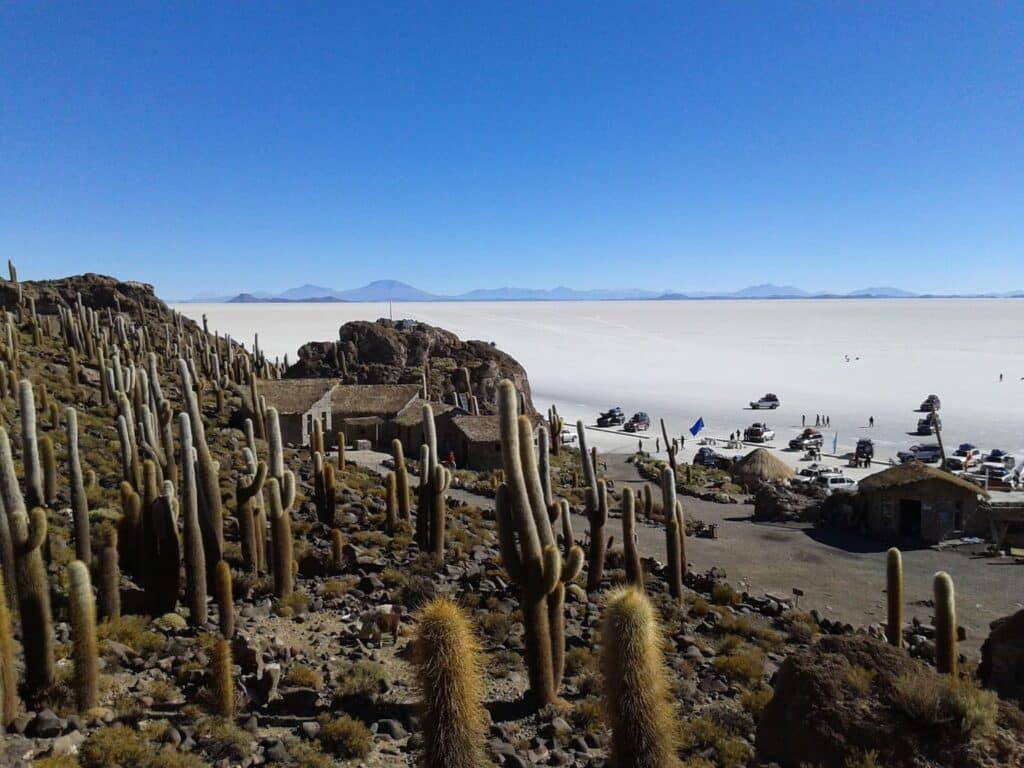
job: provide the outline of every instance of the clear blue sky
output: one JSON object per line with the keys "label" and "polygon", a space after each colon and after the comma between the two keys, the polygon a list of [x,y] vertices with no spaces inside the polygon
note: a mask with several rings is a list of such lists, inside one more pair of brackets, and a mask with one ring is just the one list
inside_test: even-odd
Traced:
{"label": "clear blue sky", "polygon": [[885,284],[935,292],[1024,288],[1024,2],[865,3],[861,2],[567,3],[99,3],[9,2],[0,7],[0,257],[14,258],[24,279],[91,270],[151,282],[168,298],[256,289],[278,290],[308,282],[342,288],[391,277],[440,293],[506,285],[715,290],[767,282],[838,291]]}

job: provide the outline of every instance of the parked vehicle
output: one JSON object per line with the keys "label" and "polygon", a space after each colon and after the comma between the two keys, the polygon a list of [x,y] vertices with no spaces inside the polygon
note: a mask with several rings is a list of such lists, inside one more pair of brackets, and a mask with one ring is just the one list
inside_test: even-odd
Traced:
{"label": "parked vehicle", "polygon": [[835,491],[857,492],[858,486],[857,482],[851,478],[840,475],[822,475],[815,481],[818,485],[824,488],[827,495],[831,495]]}
{"label": "parked vehicle", "polygon": [[773,393],[767,393],[758,400],[750,402],[750,407],[753,409],[775,409],[779,407],[780,403],[779,398]]}
{"label": "parked vehicle", "polygon": [[616,406],[599,415],[597,422],[597,427],[609,427],[621,425],[625,422],[625,416],[621,408]]}
{"label": "parked vehicle", "polygon": [[873,441],[868,438],[862,438],[857,441],[855,452],[855,458],[862,461],[870,462],[874,456],[874,448]]}
{"label": "parked vehicle", "polygon": [[930,394],[920,405],[919,410],[925,412],[935,412],[939,410],[942,405],[938,396],[934,394]]}
{"label": "parked vehicle", "polygon": [[982,458],[982,467],[995,469],[998,468],[1004,468],[1011,471],[1016,465],[1015,458],[1004,451],[1000,449],[994,449]]}
{"label": "parked vehicle", "polygon": [[572,444],[576,442],[578,438],[576,431],[565,426],[561,431],[560,436],[561,444],[566,445]]}
{"label": "parked vehicle", "polygon": [[981,451],[975,445],[968,443],[964,443],[959,446],[952,456],[948,457],[946,461],[946,468],[955,471],[966,470],[981,462]]}
{"label": "parked vehicle", "polygon": [[1006,486],[1010,488],[1015,488],[1018,483],[1018,477],[1012,468],[987,464],[981,464],[975,472],[967,476],[971,480],[983,486],[987,484],[991,485]]}
{"label": "parked vehicle", "polygon": [[702,466],[712,468],[719,466],[721,460],[725,458],[709,447],[700,447],[696,453],[692,463],[697,466]]}
{"label": "parked vehicle", "polygon": [[924,463],[931,463],[941,460],[941,450],[938,444],[921,444],[912,446],[906,451],[901,451],[896,455],[901,464],[911,461],[920,461]]}
{"label": "parked vehicle", "polygon": [[806,450],[810,448],[822,448],[824,439],[820,431],[814,428],[806,428],[796,437],[789,441],[789,448],[799,450]]}
{"label": "parked vehicle", "polygon": [[646,412],[636,412],[624,426],[624,430],[630,433],[648,430],[650,426],[650,418]]}
{"label": "parked vehicle", "polygon": [[816,463],[813,463],[805,467],[801,468],[791,482],[799,484],[808,484],[817,482],[819,477],[828,476],[842,476],[842,470],[838,468]]}
{"label": "parked vehicle", "polygon": [[744,430],[743,438],[745,442],[764,443],[772,441],[775,436],[775,432],[769,428],[767,424],[755,422],[749,427]]}
{"label": "parked vehicle", "polygon": [[932,435],[937,429],[941,429],[941,422],[936,411],[932,411],[926,416],[918,420],[917,425],[916,434],[921,435]]}

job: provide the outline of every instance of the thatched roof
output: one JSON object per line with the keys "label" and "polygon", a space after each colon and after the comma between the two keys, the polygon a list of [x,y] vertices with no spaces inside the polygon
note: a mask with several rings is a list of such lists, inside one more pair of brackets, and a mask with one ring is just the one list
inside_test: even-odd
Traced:
{"label": "thatched roof", "polygon": [[988,497],[989,493],[982,488],[959,476],[927,465],[916,461],[913,461],[894,466],[862,479],[858,484],[859,491],[864,492],[882,491],[928,481],[936,481],[945,482],[962,490]]}
{"label": "thatched roof", "polygon": [[370,385],[340,385],[335,388],[331,397],[331,412],[343,418],[370,416],[394,417],[419,395],[420,386],[416,384],[374,384]]}
{"label": "thatched roof", "polygon": [[500,441],[499,417],[495,415],[457,415],[451,418],[452,427],[470,442],[484,442],[491,443]]}
{"label": "thatched roof", "polygon": [[794,473],[791,468],[765,448],[757,448],[740,460],[733,469],[734,476],[745,481],[783,482],[794,477]]}
{"label": "thatched roof", "polygon": [[267,406],[276,408],[280,414],[302,414],[306,412],[339,382],[335,379],[287,379],[260,381],[258,387],[259,394],[264,396]]}
{"label": "thatched roof", "polygon": [[[403,408],[393,421],[397,425],[410,427],[419,426],[422,422],[422,406],[426,403],[419,396]],[[435,418],[450,411],[455,410],[455,406],[451,404],[432,402],[430,404]]]}

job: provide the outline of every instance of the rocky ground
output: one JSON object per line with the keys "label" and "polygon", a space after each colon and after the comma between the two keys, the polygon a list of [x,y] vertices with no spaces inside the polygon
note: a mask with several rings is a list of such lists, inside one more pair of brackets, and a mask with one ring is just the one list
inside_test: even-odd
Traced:
{"label": "rocky ground", "polygon": [[[500,562],[488,475],[458,474],[449,495],[444,561],[420,553],[408,527],[385,533],[385,493],[379,461],[352,453],[337,475],[337,505],[330,525],[320,520],[315,507],[310,453],[296,446],[285,452],[299,490],[291,521],[298,581],[293,595],[275,599],[271,577],[244,572],[235,510],[235,482],[243,471],[244,434],[230,425],[241,392],[229,389],[220,408],[209,393],[203,398],[208,440],[219,465],[225,506],[225,558],[232,568],[235,626],[233,641],[235,717],[213,715],[210,662],[219,632],[218,607],[211,601],[209,623],[190,628],[183,598],[174,613],[153,617],[141,614],[139,588],[126,572],[121,581],[123,617],[99,622],[100,706],[79,713],[72,697],[66,570],[74,552],[68,543],[68,488],[63,475],[49,513],[51,550],[48,566],[57,641],[58,683],[43,696],[27,702],[4,735],[0,765],[118,766],[394,766],[418,764],[423,739],[410,653],[417,609],[433,596],[449,595],[467,610],[483,641],[489,754],[496,766],[604,766],[609,755],[599,655],[603,593],[625,579],[620,541],[609,552],[601,590],[586,594],[586,572],[567,588],[565,705],[535,712],[528,697],[519,591]],[[704,552],[696,556],[683,601],[669,599],[655,542],[663,534],[656,517],[644,523],[645,585],[663,623],[682,763],[691,768],[742,766],[1010,765],[1024,762],[1021,710],[970,684],[950,687],[925,664],[854,627],[733,585]],[[52,400],[78,408],[84,464],[97,478],[88,488],[94,542],[121,516],[118,488],[121,472],[113,410],[101,404],[95,366],[85,359],[74,382],[64,340],[49,332],[36,342],[23,324],[19,326],[19,373]],[[84,286],[128,314],[136,304],[155,337],[172,319],[144,287],[100,289],[85,281],[39,292],[71,299]],[[580,506],[579,453],[566,450],[553,462],[557,493]],[[38,427],[55,442],[58,467],[66,461],[63,433],[41,408]],[[0,417],[17,449],[20,419],[14,399],[0,400]],[[378,613],[396,605],[402,617],[396,637],[376,631]],[[182,402],[176,378],[164,369],[161,384],[176,410]],[[585,518],[575,515],[575,539],[587,543]],[[339,530],[345,547],[337,558],[331,528]],[[941,751],[927,746],[938,733]],[[928,642],[929,627],[915,629]]]}

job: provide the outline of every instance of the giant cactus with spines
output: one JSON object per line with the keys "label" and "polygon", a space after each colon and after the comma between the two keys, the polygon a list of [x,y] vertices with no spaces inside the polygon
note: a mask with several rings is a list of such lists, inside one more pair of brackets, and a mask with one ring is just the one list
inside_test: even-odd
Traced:
{"label": "giant cactus with spines", "polygon": [[397,438],[392,440],[392,454],[395,466],[396,488],[398,507],[398,517],[405,522],[411,520],[410,507],[410,492],[408,474],[401,441]]}
{"label": "giant cactus with spines", "polygon": [[489,764],[484,752],[484,744],[487,732],[487,718],[483,705],[483,670],[479,642],[468,619],[460,608],[449,600],[440,597],[425,606],[419,616],[414,650],[418,684],[422,697],[424,740],[423,768],[482,768]]}
{"label": "giant cactus with spines", "polygon": [[578,420],[576,424],[579,445],[580,457],[584,478],[585,487],[591,489],[596,496],[598,491],[597,486],[597,481],[596,468],[593,462],[593,457],[588,449],[586,441],[586,431],[582,420]]}
{"label": "giant cactus with spines", "polygon": [[958,673],[957,621],[956,616],[954,583],[947,572],[937,572],[934,577],[933,583],[935,612],[935,655],[937,672],[951,675],[955,680]]}
{"label": "giant cactus with spines", "polygon": [[387,474],[385,485],[385,500],[386,504],[385,525],[385,530],[389,535],[394,534],[398,526],[398,495],[396,473],[392,471]]}
{"label": "giant cactus with spines", "polygon": [[92,563],[88,502],[81,465],[79,447],[77,413],[75,409],[69,406],[65,411],[65,416],[68,445],[67,452],[71,502],[76,558],[86,563]]}
{"label": "giant cactus with spines", "polygon": [[279,598],[286,597],[292,593],[294,585],[293,563],[293,545],[291,531],[290,513],[287,506],[283,504],[281,488],[277,479],[272,477],[267,482],[269,505],[268,515],[270,520],[273,551],[273,571],[274,593]]}
{"label": "giant cactus with spines", "polygon": [[37,434],[35,401],[31,382],[23,378],[19,383],[19,412],[22,428],[22,454],[25,482],[25,503],[29,509],[45,505],[43,474],[41,468]]}
{"label": "giant cactus with spines", "polygon": [[498,388],[498,397],[503,460],[506,482],[499,488],[496,499],[496,510],[503,563],[512,578],[520,583],[530,688],[537,706],[542,707],[558,701],[557,693],[564,667],[564,584],[577,576],[582,566],[583,552],[575,546],[564,563],[556,544],[543,494],[533,443],[532,425],[528,417],[518,415],[517,396],[512,382],[503,379]]}
{"label": "giant cactus with spines", "polygon": [[185,410],[188,415],[197,459],[197,484],[200,501],[200,521],[203,537],[204,552],[207,568],[207,583],[211,585],[213,576],[212,570],[222,558],[223,548],[223,518],[221,494],[217,467],[208,446],[198,398],[193,389],[193,384],[188,363],[179,357],[177,364]]}
{"label": "giant cactus with spines", "polygon": [[676,506],[676,496],[675,475],[671,468],[666,466],[662,468],[661,479],[661,484],[663,499],[663,513],[666,532],[667,564],[666,573],[671,597],[678,599],[682,597],[682,559],[680,549],[680,533],[678,529],[679,517],[675,514]]}
{"label": "giant cactus with spines", "polygon": [[116,528],[110,527],[104,531],[104,539],[100,554],[98,594],[99,614],[102,618],[115,619],[121,616],[120,593],[120,573],[118,551],[118,534]]}
{"label": "giant cactus with spines", "polygon": [[0,489],[9,527],[14,566],[15,586],[21,623],[26,673],[26,688],[30,697],[42,692],[54,682],[54,638],[48,581],[41,551],[47,536],[47,518],[44,510],[38,506],[27,515],[24,500],[15,470],[10,443],[6,430],[0,426]]}
{"label": "giant cactus with spines", "polygon": [[260,566],[260,547],[257,539],[258,531],[256,500],[262,492],[267,475],[267,462],[260,461],[255,463],[255,472],[248,475],[249,479],[241,475],[236,482],[236,514],[239,524],[243,562],[250,573],[258,573]]}
{"label": "giant cactus with spines", "polygon": [[600,588],[603,572],[607,546],[605,532],[608,516],[607,486],[604,480],[598,480],[596,495],[591,488],[586,489],[585,500],[590,532],[590,540],[588,554],[587,592],[595,592]]}
{"label": "giant cactus with spines", "polygon": [[887,585],[886,589],[887,597],[887,626],[886,633],[888,642],[895,647],[903,647],[903,607],[904,603],[903,590],[903,578],[902,557],[899,549],[893,547],[887,551]]}
{"label": "giant cactus with spines", "polygon": [[627,581],[642,590],[644,584],[642,567],[638,549],[636,530],[635,501],[634,493],[632,488],[627,487],[623,489],[621,505],[624,559],[626,577]]}
{"label": "giant cactus with spines", "polygon": [[43,435],[39,440],[40,457],[43,470],[43,489],[45,506],[53,508],[57,498],[57,478],[56,455],[52,439],[49,435]]}
{"label": "giant cactus with spines", "polygon": [[664,640],[653,608],[641,589],[631,586],[617,590],[609,595],[601,632],[603,641],[601,659],[607,710],[612,730],[611,763],[619,768],[677,768],[680,764],[677,756],[678,738],[677,716],[671,694],[671,687],[664,660]]}
{"label": "giant cactus with spines", "polygon": [[98,705],[98,657],[95,604],[88,567],[81,560],[74,560],[69,567],[69,614],[71,629],[73,669],[73,685],[79,711],[86,711]]}
{"label": "giant cactus with spines", "polygon": [[552,492],[550,462],[549,445],[549,436],[546,428],[542,424],[537,431],[537,448],[539,471],[545,505],[550,509],[554,501]]}
{"label": "giant cactus with spines", "polygon": [[222,560],[216,565],[216,582],[215,589],[218,608],[218,624],[223,637],[230,640],[234,635],[235,628],[234,606],[232,588],[232,577],[230,567],[226,561]]}
{"label": "giant cactus with spines", "polygon": [[[14,721],[18,712],[17,675],[15,664],[15,645],[7,596],[7,590],[4,577],[0,574],[0,726],[7,727]],[[5,513],[0,509],[0,517],[6,517]]]}
{"label": "giant cactus with spines", "polygon": [[446,501],[445,496],[451,480],[451,472],[439,464],[436,427],[432,407],[425,403],[422,410],[423,418],[424,444],[421,448],[421,457],[419,499],[419,507],[417,515],[417,542],[421,550],[432,553],[438,559],[443,558],[446,511]]}
{"label": "giant cactus with spines", "polygon": [[145,595],[147,609],[150,615],[157,616],[175,611],[180,583],[181,559],[181,545],[178,537],[177,524],[178,509],[173,486],[166,480],[161,493],[153,503],[149,511],[150,527],[145,549],[146,564]]}
{"label": "giant cactus with spines", "polygon": [[564,426],[564,419],[558,414],[556,406],[552,405],[548,412],[548,421],[552,439],[550,447],[551,453],[556,456],[560,456],[561,444],[561,437]]}
{"label": "giant cactus with spines", "polygon": [[141,570],[138,561],[141,550],[142,522],[142,500],[131,483],[123,480],[120,485],[120,501],[122,514],[117,524],[119,559],[122,569],[130,573],[139,580]]}
{"label": "giant cactus with spines", "polygon": [[195,460],[189,416],[183,413],[178,416],[181,447],[182,478],[181,507],[183,522],[186,587],[186,602],[189,609],[189,621],[192,626],[199,627],[206,623],[208,615],[206,599],[208,591],[206,562],[199,516],[199,508]]}

